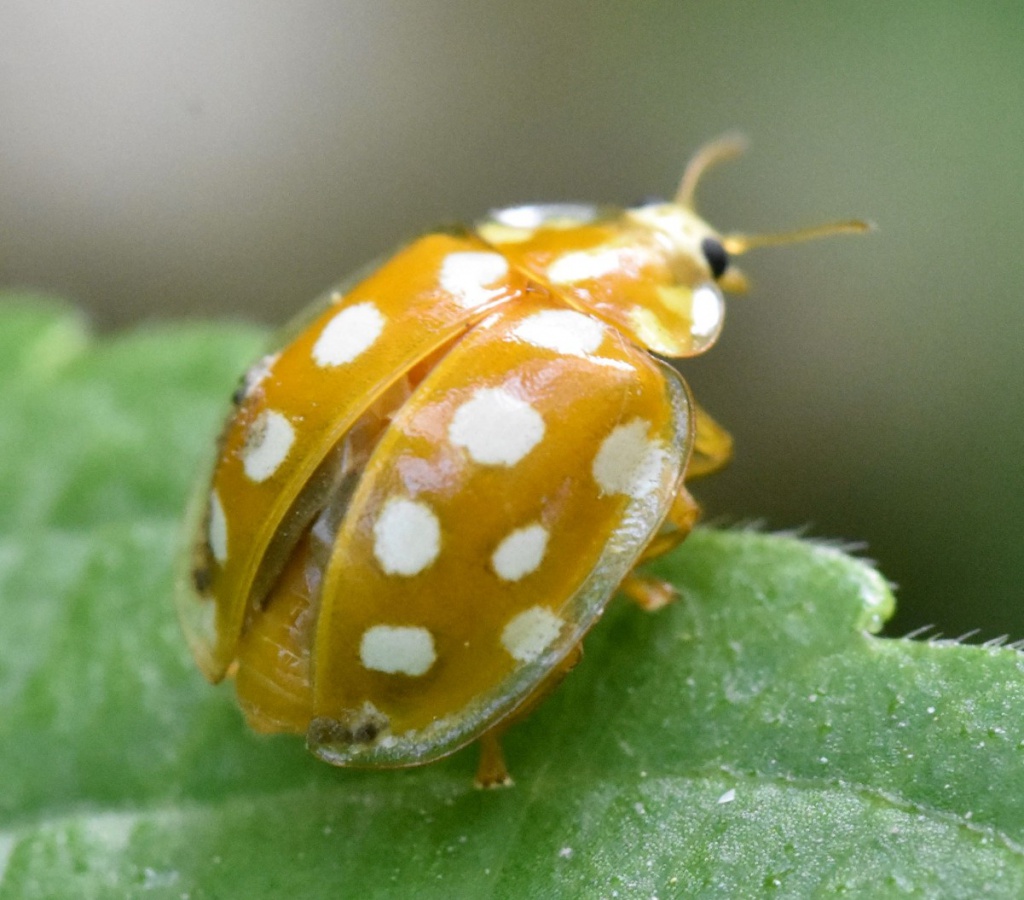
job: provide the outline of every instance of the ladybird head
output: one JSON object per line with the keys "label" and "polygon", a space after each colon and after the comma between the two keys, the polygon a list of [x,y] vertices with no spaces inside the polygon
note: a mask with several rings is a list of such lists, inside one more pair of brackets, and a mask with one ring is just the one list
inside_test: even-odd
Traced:
{"label": "ladybird head", "polygon": [[700,149],[686,168],[677,192],[671,201],[649,201],[627,210],[577,204],[529,205],[500,210],[478,226],[480,235],[569,305],[613,324],[635,343],[667,358],[698,356],[712,346],[721,331],[725,306],[723,293],[745,290],[747,281],[732,260],[753,247],[797,241],[835,233],[866,230],[864,222],[839,222],[799,231],[765,235],[721,234],[695,212],[693,200],[696,186],[707,169],[742,152],[743,140],[729,135]]}
{"label": "ladybird head", "polygon": [[758,235],[736,233],[720,234],[696,213],[694,203],[696,188],[705,172],[713,166],[739,156],[746,148],[746,141],[741,135],[729,134],[707,144],[694,155],[686,167],[673,200],[648,202],[626,212],[627,217],[638,226],[649,228],[665,249],[667,262],[678,282],[696,287],[701,283],[711,281],[727,292],[741,292],[747,289],[746,279],[733,262],[736,257],[755,247],[796,242],[840,233],[863,232],[870,228],[868,223],[858,220],[840,221],[793,231]]}

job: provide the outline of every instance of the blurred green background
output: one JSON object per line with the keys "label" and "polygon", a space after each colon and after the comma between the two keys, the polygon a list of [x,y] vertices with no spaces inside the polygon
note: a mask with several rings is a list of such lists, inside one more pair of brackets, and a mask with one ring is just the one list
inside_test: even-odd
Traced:
{"label": "blurred green background", "polygon": [[631,201],[672,190],[688,154],[705,139],[738,127],[754,142],[747,158],[708,177],[698,197],[702,212],[721,229],[770,230],[858,214],[879,223],[875,235],[756,252],[743,260],[755,290],[733,302],[723,339],[711,353],[682,367],[700,399],[737,437],[733,467],[697,489],[713,522],[747,521],[863,543],[899,589],[894,634],[931,622],[949,636],[980,627],[980,637],[1024,637],[1024,124],[1024,3],[915,3],[655,2],[239,2],[101,0],[88,4],[9,1],[0,6],[0,285],[42,288],[77,300],[107,330],[157,318],[235,316],[279,324],[340,275],[440,220],[472,220],[492,207],[533,200]]}

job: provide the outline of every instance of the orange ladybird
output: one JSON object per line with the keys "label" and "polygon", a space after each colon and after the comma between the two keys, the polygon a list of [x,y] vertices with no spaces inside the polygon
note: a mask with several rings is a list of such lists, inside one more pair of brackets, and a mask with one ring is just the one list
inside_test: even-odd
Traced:
{"label": "orange ladybird", "polygon": [[709,145],[691,161],[675,199],[623,210],[577,205],[526,206],[501,211],[473,229],[432,232],[408,245],[352,287],[329,294],[277,350],[253,365],[241,383],[193,517],[198,527],[179,595],[179,611],[195,658],[209,681],[233,675],[241,708],[255,731],[304,733],[312,753],[335,766],[392,767],[429,763],[479,738],[482,748],[478,784],[509,783],[496,735],[534,706],[579,660],[581,642],[618,588],[650,610],[673,599],[671,586],[633,572],[634,566],[682,542],[699,514],[683,480],[714,471],[730,458],[731,438],[694,403],[680,374],[654,355],[676,358],[700,355],[716,341],[724,316],[722,289],[744,285],[730,258],[753,245],[863,227],[853,222],[763,238],[718,234],[692,211],[692,192],[702,170],[739,149],[730,139]]}

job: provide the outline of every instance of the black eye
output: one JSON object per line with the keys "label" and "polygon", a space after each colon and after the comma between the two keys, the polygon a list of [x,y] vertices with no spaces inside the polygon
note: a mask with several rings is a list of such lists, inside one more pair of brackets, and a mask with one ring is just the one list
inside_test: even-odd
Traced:
{"label": "black eye", "polygon": [[705,237],[700,245],[714,278],[718,279],[725,271],[729,264],[729,256],[727,252],[720,242],[716,239],[711,237]]}

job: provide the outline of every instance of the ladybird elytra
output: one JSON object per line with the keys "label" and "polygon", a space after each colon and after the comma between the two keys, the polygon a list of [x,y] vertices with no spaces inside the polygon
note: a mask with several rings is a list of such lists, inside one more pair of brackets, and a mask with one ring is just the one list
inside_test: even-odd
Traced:
{"label": "ladybird elytra", "polygon": [[721,287],[745,283],[731,259],[751,247],[864,228],[851,221],[782,235],[719,235],[692,211],[692,194],[701,172],[739,149],[729,139],[707,146],[689,164],[676,198],[623,211],[569,203],[501,210],[473,229],[432,232],[408,245],[351,286],[331,292],[245,375],[219,440],[212,473],[202,479],[190,521],[195,533],[177,596],[180,616],[198,665],[211,682],[233,675],[241,708],[254,730],[305,734],[310,751],[332,764],[383,767],[425,764],[481,738],[480,785],[510,784],[497,736],[536,705],[573,668],[584,636],[618,588],[650,610],[674,598],[670,586],[632,571],[638,562],[666,552],[685,538],[699,514],[683,480],[714,472],[731,455],[731,438],[691,397],[683,378],[657,356],[677,358],[703,354],[717,339],[725,312]]}

